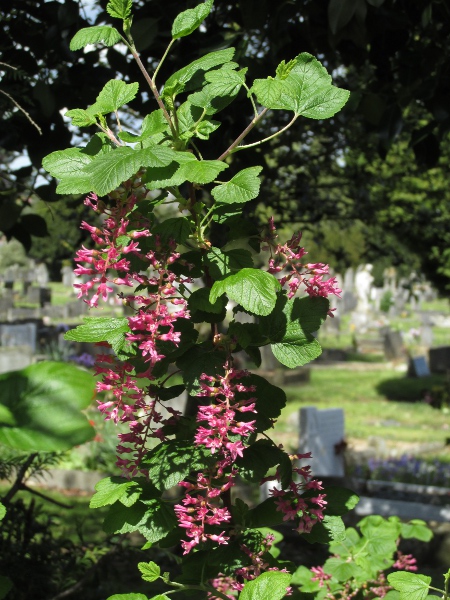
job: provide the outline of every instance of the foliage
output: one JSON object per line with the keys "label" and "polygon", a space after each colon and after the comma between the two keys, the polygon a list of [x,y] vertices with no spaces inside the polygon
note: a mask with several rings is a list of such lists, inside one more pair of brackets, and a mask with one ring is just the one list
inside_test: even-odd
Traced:
{"label": "foliage", "polygon": [[[414,520],[408,523],[403,523],[396,517],[385,518],[374,515],[365,518],[357,524],[359,531],[351,527],[346,529],[344,538],[331,543],[329,547],[331,555],[323,566],[308,569],[303,566],[299,567],[292,577],[291,583],[299,587],[300,591],[318,599],[326,598],[331,600],[353,598],[396,597],[389,591],[393,588],[401,590],[401,582],[405,582],[404,591],[412,592],[412,582],[426,578],[407,572],[417,570],[416,561],[412,556],[403,554],[398,547],[401,538],[413,538],[422,541],[429,541],[433,534],[422,520]],[[403,570],[386,576],[386,572],[392,568]],[[432,578],[427,578],[429,584]]]}
{"label": "foliage", "polygon": [[[354,506],[358,498],[349,489],[326,490],[312,477],[310,468],[295,462],[311,455],[290,455],[267,435],[287,402],[284,392],[258,375],[236,368],[235,354],[243,350],[254,364],[260,364],[260,347],[268,345],[281,364],[290,368],[305,365],[322,352],[314,333],[331,314],[327,297],[340,294],[334,277],[328,278],[328,264],[305,262],[299,233],[280,243],[273,218],[260,229],[241,217],[244,203],[258,199],[261,166],[242,167],[233,155],[267,144],[305,118],[319,121],[336,115],[349,99],[349,92],[333,84],[330,75],[315,57],[304,51],[287,63],[283,60],[270,77],[246,83],[247,68],[239,68],[233,48],[214,50],[171,74],[161,89],[154,83],[175,42],[197,31],[213,8],[212,0],[180,13],[173,21],[170,41],[152,75],[146,69],[134,41],[130,0],[109,0],[106,13],[122,22],[123,35],[114,27],[83,28],[71,41],[72,52],[100,42],[110,48],[120,41],[132,55],[158,107],[144,117],[137,133],[122,122],[123,107],[137,100],[140,85],[117,79],[108,80],[88,108],[71,108],[66,114],[75,126],[100,129],[86,144],[52,152],[43,158],[43,168],[59,181],[56,191],[62,194],[89,194],[84,203],[102,217],[100,226],[81,223],[97,247],[78,250],[76,274],[86,276],[76,286],[91,308],[108,299],[113,283],[132,289],[118,295],[134,310],[132,316],[114,319],[92,317],[66,335],[67,339],[101,344],[112,350],[96,357],[97,390],[111,393],[97,404],[105,419],[127,425],[129,431],[119,434],[118,461],[123,477],[107,477],[97,485],[91,508],[109,507],[103,526],[108,534],[141,533],[147,541],[145,548],[182,546],[181,575],[174,580],[152,562],[138,565],[145,581],[160,579],[174,591],[200,590],[202,598],[229,598],[229,591],[243,599],[273,600],[288,595],[293,565],[278,559],[272,548],[275,537],[267,528],[288,521],[310,542],[338,543],[346,537],[341,515]],[[222,126],[222,113],[242,91],[253,110],[253,119],[217,157],[215,131]],[[253,507],[230,494],[238,476],[251,483],[275,482],[268,499]],[[247,142],[270,111],[279,111],[285,124],[256,141]],[[190,396],[194,413],[183,415],[166,402],[185,392]],[[253,256],[266,251],[266,269],[255,266]],[[183,384],[169,385],[175,366],[181,373]],[[164,205],[177,204],[175,216],[164,215]],[[226,306],[233,302],[233,318],[225,326]],[[383,552],[395,549],[395,536],[385,541]],[[176,486],[185,492],[172,500],[167,493]],[[253,324],[239,320],[240,312],[255,318]]]}
{"label": "foliage", "polygon": [[[77,274],[90,276],[76,287],[92,308],[112,294],[111,282],[137,289],[122,297],[136,312],[129,318],[88,317],[83,324],[65,335],[68,340],[102,343],[115,352],[97,357],[96,373],[103,376],[96,389],[114,394],[99,401],[99,408],[108,420],[128,424],[129,432],[119,434],[118,463],[126,477],[104,478],[96,487],[91,508],[109,507],[103,526],[108,533],[142,533],[148,546],[181,544],[184,554],[181,577],[171,583],[168,573],[161,576],[169,586],[221,596],[228,585],[244,597],[283,598],[291,578],[283,564],[271,559],[272,536],[258,529],[292,519],[299,533],[317,540],[338,539],[344,529],[340,515],[354,505],[353,494],[346,490],[328,496],[326,517],[321,484],[312,479],[309,467],[296,467],[293,458],[268,437],[258,441],[257,434],[269,430],[286,402],[284,392],[259,376],[235,368],[234,353],[244,350],[253,361],[259,362],[259,346],[268,345],[281,363],[291,368],[305,364],[320,354],[320,346],[313,335],[330,313],[327,295],[339,293],[334,278],[326,279],[328,265],[301,262],[305,253],[298,234],[280,245],[272,219],[263,230],[236,221],[243,204],[259,196],[261,166],[233,171],[230,156],[256,144],[245,144],[245,138],[270,109],[293,112],[290,123],[256,145],[268,142],[303,116],[315,119],[333,116],[348,100],[348,91],[335,87],[323,66],[307,52],[278,67],[275,76],[246,85],[245,74],[233,60],[234,50],[211,52],[170,76],[160,94],[154,82],[161,63],[151,77],[140,60],[130,29],[129,3],[113,0],[106,6],[109,14],[123,21],[124,35],[95,28],[81,30],[70,43],[73,50],[101,41],[111,45],[120,39],[134,57],[159,107],[143,119],[138,136],[122,128],[118,111],[136,97],[138,84],[112,80],[106,83],[91,106],[66,112],[76,126],[96,124],[100,131],[85,146],[55,151],[44,158],[43,167],[60,181],[56,190],[66,195],[91,192],[84,203],[104,217],[100,228],[83,222],[82,226],[102,250],[82,248],[76,255]],[[196,144],[210,136],[221,124],[214,117],[229,105],[243,86],[255,111],[251,123],[217,159],[204,159]],[[252,509],[238,498],[232,501],[230,492],[238,475],[249,481],[262,483],[268,477],[279,482],[269,499]],[[172,38],[162,61],[175,41],[195,31],[212,9],[212,0],[178,15],[172,27]],[[197,419],[186,417],[163,403],[185,391],[198,401]],[[267,271],[255,267],[251,256],[262,249],[269,252]],[[158,566],[139,564],[145,581],[154,581],[160,574]],[[175,486],[183,487],[186,495],[174,504],[163,495]],[[183,384],[167,387],[173,362],[181,371]],[[177,202],[179,212],[169,217],[154,207]],[[218,227],[233,247],[213,242],[213,227]],[[246,324],[237,319],[240,311],[259,318],[259,324]],[[235,317],[225,330],[226,305],[233,300]],[[200,335],[191,322],[209,324],[210,335]],[[207,284],[199,290],[191,287],[201,275]],[[105,118],[112,112],[116,117],[117,129]],[[153,437],[157,444],[149,450],[147,441]],[[157,411],[166,405],[168,419]],[[261,570],[260,557],[270,561]],[[230,549],[235,557],[221,559]],[[301,288],[305,297],[294,297]],[[268,474],[277,466],[275,477]]]}
{"label": "foliage", "polygon": [[0,375],[0,443],[14,449],[31,453],[58,451],[66,450],[87,441],[93,437],[94,431],[81,411],[91,403],[94,387],[94,383],[89,373],[69,364],[64,363],[40,362],[21,370]]}
{"label": "foliage", "polygon": [[[257,148],[258,162],[265,165],[263,188],[264,206],[256,206],[256,199],[244,208],[247,217],[271,206],[281,224],[297,223],[315,237],[318,247],[327,246],[325,255],[319,254],[313,261],[332,263],[340,271],[357,261],[374,263],[383,254],[392,265],[426,269],[427,276],[444,291],[448,280],[445,251],[448,246],[443,234],[424,242],[421,227],[443,231],[441,211],[445,203],[427,210],[426,220],[420,202],[408,208],[408,236],[404,236],[402,220],[385,218],[371,190],[379,185],[376,173],[369,176],[363,162],[378,163],[392,148],[405,175],[415,161],[418,165],[417,178],[427,181],[430,166],[444,174],[449,155],[445,143],[448,126],[448,16],[441,0],[390,3],[364,0],[342,2],[323,0],[305,3],[243,0],[216,4],[203,27],[177,40],[181,52],[170,54],[159,71],[162,80],[184,67],[183,58],[189,55],[195,63],[203,49],[227,51],[235,45],[235,59],[258,80],[275,71],[282,60],[303,52],[323,57],[329,71],[335,74],[338,85],[352,91],[351,103],[330,122],[297,120],[286,133],[282,147]],[[32,237],[44,222],[22,220],[21,214],[34,201],[31,193],[43,155],[67,147],[71,137],[60,114],[63,108],[93,104],[100,86],[120,74],[118,79],[136,81],[139,67],[128,62],[115,45],[121,34],[113,27],[115,16],[98,14],[96,5],[90,15],[84,14],[82,5],[74,2],[30,6],[26,0],[6,0],[1,7],[5,35],[0,50],[3,64],[1,89],[22,104],[43,132],[42,136],[6,96],[0,93],[0,101],[5,117],[1,124],[3,153],[2,183],[9,193],[1,196],[0,226],[10,236],[15,236],[30,248]],[[157,0],[134,7],[134,21],[129,24],[143,63],[155,68],[167,47],[166,32],[171,28],[180,8],[178,0]],[[242,86],[220,127],[225,147],[229,145],[246,125],[250,116]],[[317,224],[324,219],[347,232],[362,225],[365,242],[359,257],[345,245],[335,249]],[[134,115],[149,113],[147,94],[142,85],[133,102],[133,111],[121,110],[121,120],[132,127]],[[264,138],[287,123],[282,111],[263,117],[259,125]],[[67,44],[79,28],[73,48],[80,48],[86,35],[97,42],[83,57],[85,70]],[[233,157],[237,171],[255,166],[256,157],[241,152]],[[47,202],[56,202],[55,185],[49,182],[34,191]],[[27,151],[33,166],[21,168],[7,167],[12,157]],[[214,156],[213,138],[203,140],[206,155]],[[406,178],[399,177],[397,187],[409,187]],[[206,139],[214,123],[203,124]],[[49,250],[59,253],[62,247],[49,243]],[[76,139],[86,139],[82,131],[75,129]],[[43,238],[33,240],[37,252]],[[89,29],[90,20],[95,18],[95,29]],[[386,187],[384,202],[391,197]],[[412,153],[403,152],[408,144]],[[391,180],[389,171],[383,181]],[[431,242],[432,257],[428,257]],[[195,10],[195,2],[188,3]]]}

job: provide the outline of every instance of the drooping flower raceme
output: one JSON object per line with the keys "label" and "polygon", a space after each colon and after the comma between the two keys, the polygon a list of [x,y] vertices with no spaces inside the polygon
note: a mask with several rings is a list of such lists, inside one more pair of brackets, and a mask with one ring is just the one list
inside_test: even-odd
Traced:
{"label": "drooping flower raceme", "polygon": [[[323,278],[329,274],[329,266],[322,263],[308,263],[301,261],[308,252],[300,245],[302,233],[294,234],[288,242],[282,245],[277,242],[277,237],[273,216],[269,220],[268,233],[262,240],[267,245],[262,249],[270,251],[270,255],[268,272],[274,275],[282,272],[286,273],[279,280],[281,285],[288,288],[287,297],[292,299],[302,285],[309,296],[318,296],[327,297],[334,294],[339,298],[342,291],[337,286],[336,277]],[[333,316],[330,310],[328,316]]]}

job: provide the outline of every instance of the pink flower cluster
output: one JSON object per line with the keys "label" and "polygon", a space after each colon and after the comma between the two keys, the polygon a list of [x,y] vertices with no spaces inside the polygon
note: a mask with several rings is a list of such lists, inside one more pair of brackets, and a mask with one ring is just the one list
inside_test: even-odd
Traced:
{"label": "pink flower cluster", "polygon": [[269,221],[269,230],[267,235],[262,241],[268,244],[263,249],[270,251],[270,255],[268,272],[274,275],[283,271],[288,271],[279,281],[282,286],[288,285],[288,298],[293,298],[302,284],[307,294],[311,296],[318,296],[327,297],[332,294],[340,298],[341,290],[337,286],[336,277],[323,278],[329,274],[329,266],[322,263],[305,263],[301,262],[307,252],[300,244],[302,233],[295,234],[286,244],[281,245],[276,242],[277,236],[273,218],[272,216]]}
{"label": "pink flower cluster", "polygon": [[[170,409],[171,418],[164,420],[158,410],[159,400],[149,389],[138,382],[154,380],[152,372],[156,363],[165,357],[160,348],[162,343],[171,342],[174,349],[180,344],[180,334],[175,328],[176,321],[181,318],[189,318],[185,300],[178,292],[177,285],[191,280],[174,275],[169,266],[179,258],[173,239],[163,245],[158,236],[154,236],[152,250],[143,253],[135,239],[152,236],[146,227],[149,223],[131,219],[136,199],[131,190],[129,196],[111,200],[113,206],[108,208],[93,194],[86,198],[85,204],[106,216],[101,230],[83,222],[82,227],[90,231],[92,239],[101,248],[89,250],[83,247],[77,254],[76,262],[89,264],[75,268],[75,274],[90,277],[86,283],[76,284],[79,289],[79,296],[88,295],[87,303],[92,307],[97,307],[100,296],[104,301],[113,290],[108,283],[132,287],[136,283],[154,290],[146,295],[119,294],[127,304],[135,307],[135,315],[128,317],[129,332],[125,335],[129,344],[137,349],[146,367],[143,372],[136,373],[133,365],[128,361],[118,362],[110,354],[98,355],[96,363],[96,374],[102,374],[102,380],[97,385],[98,391],[107,393],[107,399],[99,402],[99,408],[106,418],[118,423],[128,423],[129,432],[119,434],[120,443],[117,449],[120,455],[117,463],[127,475],[134,476],[139,470],[139,464],[145,452],[148,437],[164,438],[160,427],[180,417],[179,413]],[[133,271],[128,254],[134,254],[149,265],[146,273]],[[94,293],[89,300],[89,294],[93,289]]]}
{"label": "pink flower cluster", "polygon": [[[270,567],[266,559],[274,540],[274,535],[268,534],[262,540],[259,550],[253,550],[243,543],[240,548],[250,559],[251,564],[237,569],[232,577],[218,574],[220,575],[210,582],[215,589],[227,595],[230,599],[234,600],[235,597],[227,592],[240,592],[244,588],[245,582],[255,579],[264,572],[271,571],[287,572],[287,569],[280,569],[276,567]],[[286,596],[292,595],[292,588],[286,588]],[[207,595],[211,599],[215,597],[211,592]]]}
{"label": "pink flower cluster", "polygon": [[[324,516],[323,512],[327,504],[325,494],[316,493],[318,495],[311,497],[303,497],[305,491],[313,489],[320,491],[323,490],[322,483],[312,478],[310,466],[303,467],[293,467],[293,471],[301,478],[297,481],[292,481],[286,490],[275,487],[270,490],[270,494],[276,499],[277,510],[284,514],[283,521],[295,521],[296,525],[295,530],[300,533],[309,533],[315,524],[322,521]],[[295,460],[307,458],[311,458],[311,453],[301,455],[298,454],[291,456],[291,460]],[[265,479],[268,480],[276,480],[280,481],[280,476],[278,472],[275,476]]]}
{"label": "pink flower cluster", "polygon": [[229,509],[220,505],[221,498],[234,484],[234,480],[237,473],[234,463],[238,456],[243,456],[244,440],[255,431],[255,421],[238,420],[241,413],[255,412],[255,399],[236,400],[236,392],[255,392],[254,386],[245,386],[239,382],[247,373],[227,365],[223,376],[214,377],[205,374],[201,375],[201,390],[197,396],[211,398],[211,404],[199,407],[197,420],[200,424],[194,438],[194,443],[199,446],[204,446],[218,456],[214,466],[208,473],[199,473],[195,483],[185,481],[180,484],[187,491],[181,503],[174,507],[181,527],[186,528],[186,534],[190,540],[182,542],[185,555],[200,543],[209,539],[225,545],[229,538],[223,530],[219,535],[214,530],[210,530],[210,526],[218,526],[231,520]]}

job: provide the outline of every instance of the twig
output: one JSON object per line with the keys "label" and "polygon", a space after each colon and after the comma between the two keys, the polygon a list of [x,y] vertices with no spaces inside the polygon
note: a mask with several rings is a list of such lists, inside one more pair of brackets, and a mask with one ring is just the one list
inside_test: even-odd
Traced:
{"label": "twig", "polygon": [[42,129],[35,122],[31,117],[27,111],[9,94],[3,90],[0,89],[0,93],[4,95],[20,110],[35,127],[38,131],[41,136],[42,134]]}

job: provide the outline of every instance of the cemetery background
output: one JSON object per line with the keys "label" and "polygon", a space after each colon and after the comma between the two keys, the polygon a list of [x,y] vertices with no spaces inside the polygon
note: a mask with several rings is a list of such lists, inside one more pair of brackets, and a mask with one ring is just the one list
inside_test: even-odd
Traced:
{"label": "cemetery background", "polygon": [[[370,501],[364,505],[364,498],[360,510],[380,513],[380,505],[371,506],[379,492],[369,486],[385,465],[384,479],[391,481],[438,485],[443,489],[450,489],[449,464],[450,415],[446,398],[440,409],[431,406],[425,392],[435,389],[448,390],[448,351],[444,345],[450,332],[449,306],[447,300],[440,300],[429,286],[423,284],[411,302],[404,287],[365,290],[362,305],[355,289],[350,290],[343,285],[342,300],[338,301],[335,319],[330,320],[320,340],[324,350],[322,358],[308,366],[292,371],[280,368],[266,355],[264,366],[269,376],[282,383],[288,397],[288,404],[274,431],[274,440],[293,452],[299,451],[299,442],[303,441],[302,451],[313,451],[318,476],[341,478]],[[92,365],[89,358],[96,348],[64,342],[62,333],[80,322],[86,311],[84,304],[76,300],[71,271],[63,269],[61,282],[50,282],[42,265],[38,270],[35,265],[33,269],[13,268],[0,273],[1,298],[9,300],[9,307],[3,311],[0,326],[1,353],[3,369],[22,368],[25,360],[31,362],[52,359],[77,360],[87,367]],[[100,555],[115,544],[104,534],[97,531],[87,508],[88,499],[96,482],[106,474],[117,474],[113,459],[117,432],[117,427],[102,420],[93,405],[87,412],[97,431],[96,439],[69,452],[50,474],[34,480],[31,484],[60,502],[74,504],[75,510],[58,509],[59,535],[76,545],[81,535],[96,565],[101,565]],[[438,575],[442,565],[449,560],[448,546],[449,533],[440,513],[434,512],[436,540],[432,549],[435,571],[423,556],[422,572]],[[408,514],[405,518],[425,518],[430,512],[430,496],[402,490],[398,494],[384,488],[380,494],[389,500],[387,511],[398,512],[397,497],[408,503],[416,513]],[[335,433],[331,440],[319,427],[315,436],[310,427],[299,421],[300,411],[320,411],[329,408],[334,411],[326,429]],[[439,361],[431,362],[432,373],[415,372],[411,367],[411,357],[422,356],[429,363],[428,345],[440,356]],[[131,563],[139,561],[140,539],[132,536],[125,542]],[[447,492],[431,503],[436,510],[450,510]],[[106,309],[111,315],[120,316],[127,310],[119,301]],[[43,514],[54,514],[55,507],[42,502]],[[419,459],[420,466],[416,480],[408,477]],[[314,446],[314,438],[328,442],[326,449]],[[304,561],[309,551],[307,547],[296,546]],[[129,579],[122,573],[123,590],[129,589]],[[396,461],[404,464],[404,470],[392,468]],[[354,270],[343,277],[348,283],[355,274]],[[97,566],[106,572],[102,576],[111,577],[111,569]],[[388,303],[381,305],[387,291],[391,292]],[[286,549],[290,548],[289,531],[286,535]],[[178,402],[182,408],[185,399],[181,397]],[[340,446],[340,454],[336,455],[335,446]],[[252,490],[247,491],[251,502]]]}

